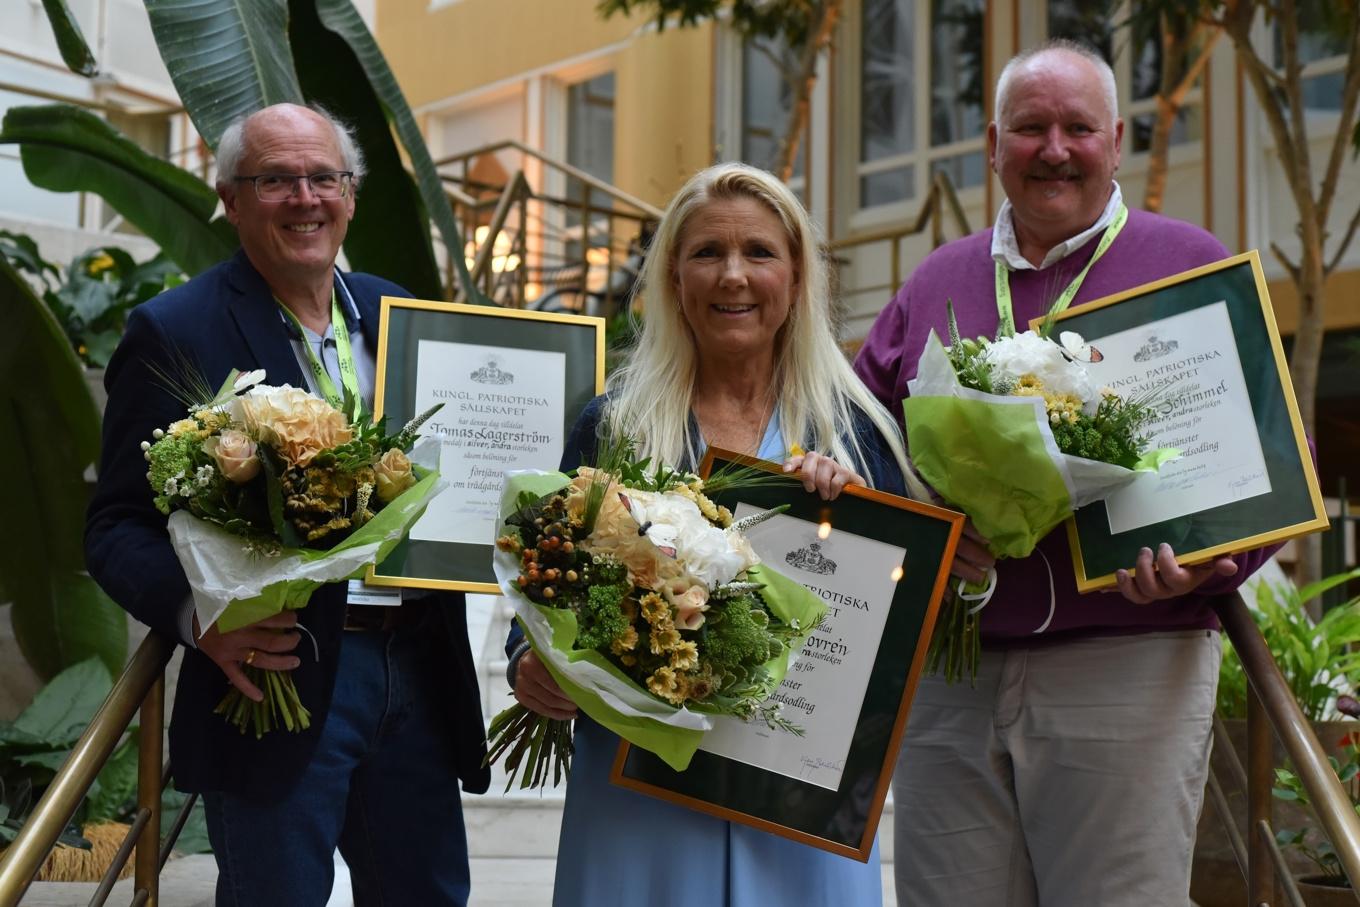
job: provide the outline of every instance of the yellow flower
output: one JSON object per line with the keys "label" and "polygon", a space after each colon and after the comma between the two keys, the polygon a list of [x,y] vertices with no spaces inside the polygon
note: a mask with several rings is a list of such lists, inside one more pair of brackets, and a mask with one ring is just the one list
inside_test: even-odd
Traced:
{"label": "yellow flower", "polygon": [[652,625],[663,619],[669,624],[670,612],[670,607],[662,597],[655,592],[645,594],[640,601],[641,612],[644,618]]}
{"label": "yellow flower", "polygon": [[168,429],[168,433],[174,436],[181,436],[200,432],[200,427],[197,421],[191,417],[174,422]]}
{"label": "yellow flower", "polygon": [[675,672],[669,667],[664,666],[657,669],[655,673],[647,680],[648,689],[654,694],[677,704],[683,701],[683,697],[677,697],[679,682]]}
{"label": "yellow flower", "polygon": [[625,631],[613,640],[610,645],[611,652],[616,655],[621,655],[635,649],[639,640],[639,636],[636,629],[632,626],[628,626]]}
{"label": "yellow flower", "polygon": [[696,644],[691,641],[681,641],[671,649],[670,658],[670,666],[676,670],[688,670],[696,667],[698,661]]}
{"label": "yellow flower", "polygon": [[104,271],[114,267],[115,263],[114,259],[107,253],[102,253],[88,261],[87,272],[91,276],[96,276]]}
{"label": "yellow flower", "polygon": [[663,628],[654,626],[650,635],[650,646],[652,654],[662,654],[674,650],[681,642],[680,632],[673,628]]}

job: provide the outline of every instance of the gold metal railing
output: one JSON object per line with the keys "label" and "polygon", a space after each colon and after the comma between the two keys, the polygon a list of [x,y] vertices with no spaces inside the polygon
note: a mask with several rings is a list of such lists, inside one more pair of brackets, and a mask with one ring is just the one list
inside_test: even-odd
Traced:
{"label": "gold metal railing", "polygon": [[137,807],[129,832],[91,900],[91,907],[103,905],[136,846],[133,907],[157,907],[159,874],[195,800],[192,796],[186,802],[164,842],[161,838],[161,798],[167,779],[162,742],[165,691],[164,672],[175,645],[153,632],[141,644],[16,837],[0,858],[0,907],[17,907],[43,862],[133,720],[140,711]]}
{"label": "gold metal railing", "polygon": [[930,188],[915,218],[907,224],[855,235],[829,242],[827,246],[836,261],[842,262],[841,254],[853,248],[884,243],[889,244],[889,264],[890,278],[887,284],[841,288],[841,296],[877,291],[896,293],[903,281],[903,240],[926,231],[927,226],[931,229],[932,247],[937,248],[945,242],[945,218],[947,213],[959,236],[968,235],[972,231],[952,181],[946,172],[939,171],[934,174]]}
{"label": "gold metal railing", "polygon": [[1323,831],[1333,847],[1359,901],[1360,892],[1360,817],[1330,764],[1312,728],[1301,711],[1239,593],[1217,599],[1214,608],[1241,661],[1249,682],[1247,720],[1247,766],[1243,770],[1220,724],[1216,728],[1216,746],[1224,746],[1233,777],[1247,795],[1248,835],[1245,843],[1233,824],[1221,783],[1210,773],[1210,796],[1228,831],[1238,863],[1246,877],[1249,907],[1266,907],[1277,902],[1277,890],[1294,907],[1303,907],[1303,901],[1274,838],[1273,820],[1274,755],[1271,732],[1279,739],[1306,792]]}
{"label": "gold metal railing", "polygon": [[[451,195],[457,192],[456,207],[463,230],[472,247],[467,256],[472,281],[489,299],[513,307],[532,305],[541,297],[561,297],[557,300],[585,312],[587,297],[603,314],[613,313],[632,287],[616,286],[616,279],[640,252],[641,240],[662,214],[658,208],[575,167],[517,141],[508,139],[442,158],[435,162]],[[538,162],[543,170],[577,182],[583,191],[571,197],[555,196],[532,186],[524,165],[502,183],[489,184],[476,178],[474,163],[485,156],[507,151]],[[514,259],[514,269],[496,270],[490,263]]]}

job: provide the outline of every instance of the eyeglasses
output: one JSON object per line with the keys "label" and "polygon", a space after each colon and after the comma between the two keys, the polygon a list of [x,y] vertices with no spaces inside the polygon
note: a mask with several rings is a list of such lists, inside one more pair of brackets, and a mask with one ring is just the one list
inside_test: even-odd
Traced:
{"label": "eyeglasses", "polygon": [[233,182],[248,181],[253,183],[258,199],[263,202],[283,202],[298,192],[300,182],[305,180],[312,195],[323,200],[347,197],[353,177],[352,171],[326,171],[307,175],[269,174],[236,177]]}

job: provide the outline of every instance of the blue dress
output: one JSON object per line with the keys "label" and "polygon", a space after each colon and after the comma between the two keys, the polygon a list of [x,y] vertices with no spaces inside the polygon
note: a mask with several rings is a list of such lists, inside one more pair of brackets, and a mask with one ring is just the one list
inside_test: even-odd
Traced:
{"label": "blue dress", "polygon": [[[582,714],[575,724],[575,753],[566,794],[557,859],[553,907],[603,907],[643,905],[650,907],[771,907],[775,905],[849,905],[874,907],[883,901],[878,839],[866,864],[610,784],[609,776],[620,738]],[[771,420],[757,456],[782,462],[786,450],[776,417]]]}

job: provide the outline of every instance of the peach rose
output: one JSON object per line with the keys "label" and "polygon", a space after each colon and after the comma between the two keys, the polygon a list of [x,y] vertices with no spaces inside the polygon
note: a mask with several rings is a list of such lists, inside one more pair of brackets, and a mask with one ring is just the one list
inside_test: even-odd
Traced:
{"label": "peach rose", "polygon": [[679,628],[685,630],[698,630],[705,622],[705,613],[708,609],[707,600],[709,596],[708,590],[704,585],[690,582],[686,577],[667,583],[664,592],[666,598],[675,609],[674,624]]}
{"label": "peach rose", "polygon": [[203,444],[203,451],[214,458],[219,470],[226,479],[238,484],[244,484],[252,480],[259,472],[261,464],[257,454],[257,444],[245,433],[234,429],[227,429],[219,435],[207,439]]}
{"label": "peach rose", "polygon": [[376,492],[379,499],[385,502],[390,502],[415,484],[416,480],[409,459],[399,448],[391,448],[383,455],[374,468],[376,483]]}

